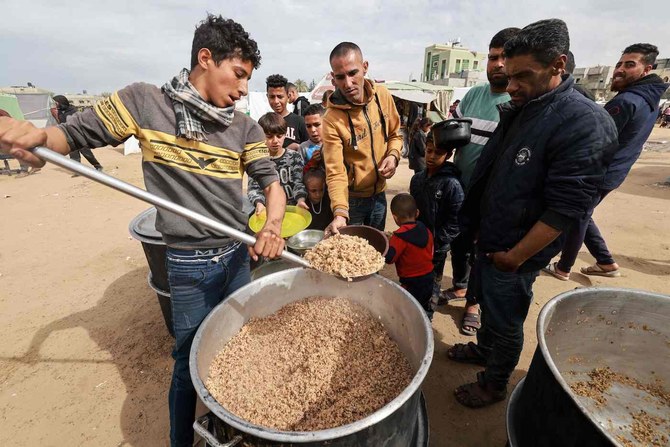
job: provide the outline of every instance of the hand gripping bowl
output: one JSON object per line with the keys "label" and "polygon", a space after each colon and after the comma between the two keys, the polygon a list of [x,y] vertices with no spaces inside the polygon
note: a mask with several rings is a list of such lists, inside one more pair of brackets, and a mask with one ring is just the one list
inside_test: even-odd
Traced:
{"label": "hand gripping bowl", "polygon": [[[191,376],[199,397],[215,416],[230,428],[245,446],[278,446],[299,445],[303,447],[325,446],[334,447],[355,447],[367,445],[378,447],[406,447],[412,445],[420,403],[421,386],[430,365],[433,353],[433,336],[431,326],[423,310],[408,292],[393,282],[378,275],[373,275],[362,281],[346,282],[327,274],[310,269],[295,268],[265,276],[238,290],[216,307],[204,320],[195,336],[190,355]],[[331,429],[309,432],[290,432],[271,429],[250,423],[229,412],[212,397],[205,387],[210,365],[216,355],[250,318],[270,315],[289,303],[311,296],[335,296],[347,298],[363,306],[379,319],[407,358],[415,374],[409,386],[388,404],[372,414],[353,423]]]}

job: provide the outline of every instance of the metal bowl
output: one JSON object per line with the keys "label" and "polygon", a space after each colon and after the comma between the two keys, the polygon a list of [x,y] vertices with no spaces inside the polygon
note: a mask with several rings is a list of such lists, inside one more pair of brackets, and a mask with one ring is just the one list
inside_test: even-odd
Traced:
{"label": "metal bowl", "polygon": [[623,439],[638,445],[632,434],[633,415],[643,410],[651,417],[658,417],[667,421],[657,429],[669,431],[670,409],[667,402],[630,384],[621,383],[615,379],[605,391],[593,393],[594,397],[606,399],[604,403],[577,394],[571,386],[578,382],[590,382],[589,373],[598,368],[609,367],[613,373],[627,376],[641,385],[658,386],[667,390],[670,383],[670,296],[637,290],[612,288],[580,288],[557,296],[543,307],[537,322],[538,346],[518,401],[522,424],[518,431],[518,446],[621,446]]}
{"label": "metal bowl", "polygon": [[[214,308],[201,324],[195,336],[190,353],[190,371],[194,386],[201,400],[216,416],[245,438],[241,445],[259,446],[352,447],[366,446],[383,447],[406,447],[411,445],[415,433],[417,416],[420,410],[421,385],[427,374],[433,356],[434,344],[432,327],[425,313],[416,300],[398,284],[378,275],[370,277],[363,281],[345,283],[333,276],[310,269],[295,268],[265,276],[239,289]],[[379,319],[408,360],[415,374],[410,384],[393,400],[375,412],[355,422],[335,428],[309,432],[291,432],[273,429],[253,424],[236,416],[218,403],[205,387],[210,365],[217,354],[250,318],[268,316],[289,303],[311,296],[336,296],[346,298],[363,306]]]}
{"label": "metal bowl", "polygon": [[339,229],[339,232],[344,235],[355,236],[360,237],[368,241],[372,247],[376,249],[383,256],[385,256],[388,250],[389,242],[385,234],[381,231],[372,227],[364,225],[349,225]]}
{"label": "metal bowl", "polygon": [[313,230],[304,230],[296,234],[288,239],[286,244],[290,251],[302,256],[324,238],[324,231],[311,229]]}

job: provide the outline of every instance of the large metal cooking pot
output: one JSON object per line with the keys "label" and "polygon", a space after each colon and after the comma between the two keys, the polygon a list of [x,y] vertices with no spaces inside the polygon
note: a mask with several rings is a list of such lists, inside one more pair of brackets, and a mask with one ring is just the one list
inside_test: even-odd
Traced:
{"label": "large metal cooking pot", "polygon": [[[590,380],[588,373],[597,368],[608,366],[613,372],[626,375],[644,385],[658,383],[667,390],[670,384],[670,296],[636,290],[612,288],[581,288],[556,296],[542,309],[537,324],[538,346],[516,403],[515,414],[510,423],[515,439],[509,436],[511,447],[574,446],[624,446],[618,437],[622,437],[635,445],[641,444],[631,436],[632,415],[640,410],[669,421],[670,411],[668,403],[634,387],[614,381],[603,395],[607,400],[604,405],[597,405],[595,400],[575,394],[570,387],[573,382]],[[659,428],[668,431],[668,426]]]}
{"label": "large metal cooking pot", "polygon": [[[190,356],[190,368],[192,380],[200,398],[215,416],[234,429],[243,439],[239,445],[262,446],[282,446],[298,444],[305,447],[320,446],[357,447],[366,445],[378,447],[405,447],[410,446],[415,433],[420,401],[420,387],[428,371],[433,355],[433,338],[431,325],[423,310],[412,296],[397,284],[378,275],[356,282],[345,282],[335,277],[310,269],[297,268],[275,273],[261,278],[235,292],[211,312],[202,323],[194,339]],[[362,305],[378,317],[407,358],[415,373],[411,384],[390,403],[367,417],[350,424],[332,429],[309,432],[290,432],[271,429],[250,423],[229,412],[212,397],[204,386],[213,359],[223,347],[251,317],[262,317],[272,314],[287,304],[310,296],[333,296],[344,297]]]}

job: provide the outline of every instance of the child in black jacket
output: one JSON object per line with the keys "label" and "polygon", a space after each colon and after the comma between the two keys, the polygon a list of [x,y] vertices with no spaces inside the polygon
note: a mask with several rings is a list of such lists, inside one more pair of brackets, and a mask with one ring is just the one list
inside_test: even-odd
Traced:
{"label": "child in black jacket", "polygon": [[464,199],[464,191],[460,181],[460,173],[456,166],[448,160],[453,155],[453,148],[435,147],[432,134],[428,134],[426,142],[425,156],[426,160],[426,169],[417,173],[412,177],[410,185],[410,193],[415,199],[419,212],[418,220],[425,224],[434,236],[434,254],[433,258],[434,272],[433,302],[437,304],[447,253],[450,249],[450,245],[459,232],[458,214]]}

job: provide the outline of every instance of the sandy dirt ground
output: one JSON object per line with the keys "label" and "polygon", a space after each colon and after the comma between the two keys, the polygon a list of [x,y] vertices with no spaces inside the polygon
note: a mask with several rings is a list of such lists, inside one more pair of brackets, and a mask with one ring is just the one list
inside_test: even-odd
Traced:
{"label": "sandy dirt ground", "polygon": [[[148,268],[140,244],[129,237],[127,225],[146,205],[81,177],[73,178],[61,168],[47,167],[42,172],[22,179],[0,176],[0,438],[0,445],[13,446],[155,446],[168,445],[167,393],[171,371],[171,340],[164,325],[155,294],[147,285]],[[670,176],[670,144],[649,144],[624,185],[597,209],[595,217],[623,271],[620,279],[590,278],[574,272],[569,283],[540,275],[535,285],[535,299],[525,326],[526,344],[517,369],[513,374],[511,386],[524,376],[536,346],[535,321],[542,306],[555,295],[581,286],[604,286],[629,287],[670,294],[670,188],[659,184]],[[478,367],[456,364],[446,359],[445,349],[454,343],[473,340],[458,333],[457,325],[462,313],[462,302],[442,307],[434,319],[435,357],[423,388],[429,409],[431,446],[504,446],[506,439],[504,403],[481,410],[468,410],[456,403],[452,393],[456,386],[473,380]],[[142,187],[140,155],[123,156],[118,149],[104,148],[95,152],[109,173]],[[405,160],[389,185],[389,196],[408,188],[410,174]],[[670,141],[670,130],[656,129],[650,140]],[[585,250],[579,256],[575,271],[593,261]],[[448,264],[443,284],[446,288],[451,281]],[[395,278],[393,268],[386,268],[383,274]],[[395,229],[393,222],[389,221],[386,229]]]}

